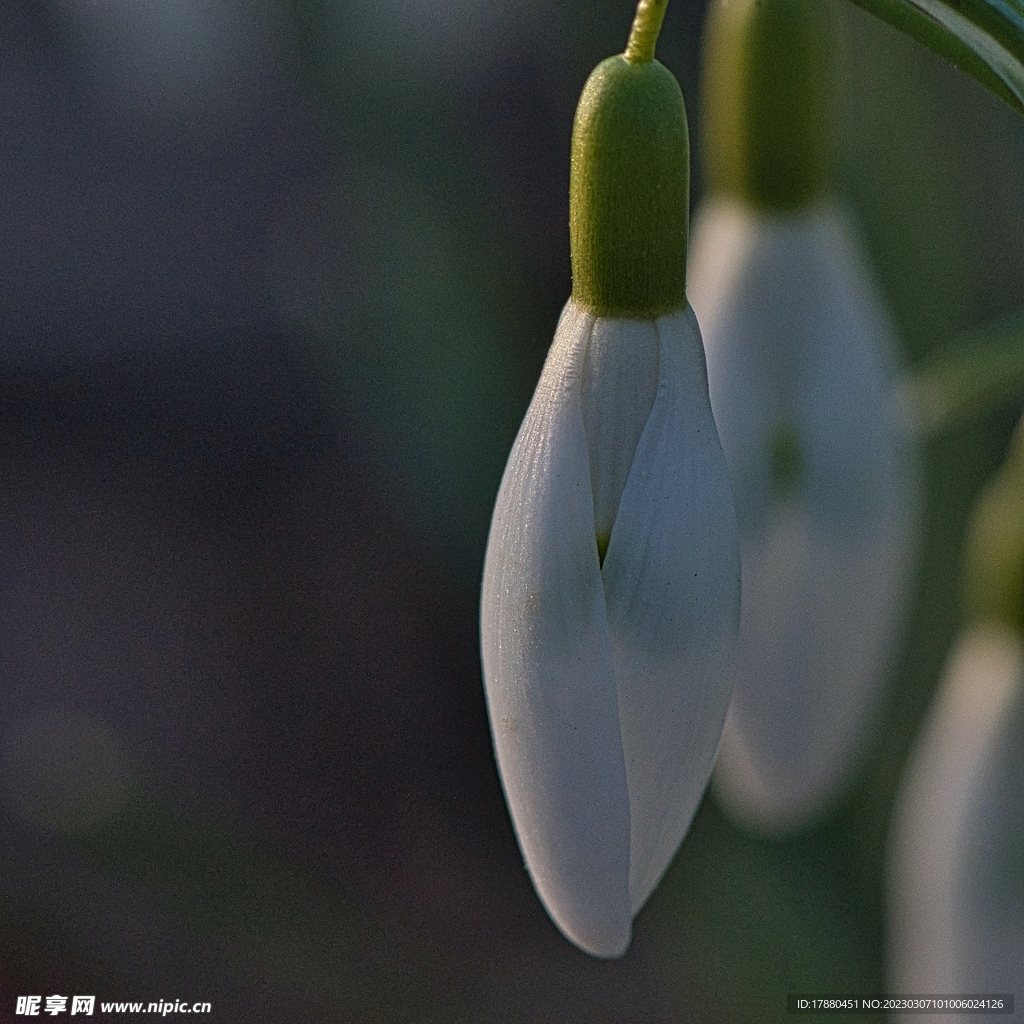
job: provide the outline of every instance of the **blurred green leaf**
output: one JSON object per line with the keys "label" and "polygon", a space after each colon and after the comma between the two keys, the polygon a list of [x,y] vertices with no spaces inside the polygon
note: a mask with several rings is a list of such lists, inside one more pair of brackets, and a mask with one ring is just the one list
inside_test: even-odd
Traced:
{"label": "blurred green leaf", "polygon": [[915,39],[973,77],[1020,113],[1024,113],[1024,4],[1019,0],[851,0]]}
{"label": "blurred green leaf", "polygon": [[944,431],[968,419],[988,413],[1024,396],[1024,318],[1002,327],[968,334],[940,348],[914,367],[905,386],[906,398],[919,431],[925,437]]}

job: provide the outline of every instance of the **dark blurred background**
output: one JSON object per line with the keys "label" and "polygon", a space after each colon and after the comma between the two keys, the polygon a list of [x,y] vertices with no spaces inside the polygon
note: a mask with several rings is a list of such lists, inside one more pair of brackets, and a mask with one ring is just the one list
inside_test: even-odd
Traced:
{"label": "dark blurred background", "polygon": [[[944,433],[926,446],[919,568],[885,700],[856,778],[815,828],[783,842],[735,830],[708,798],[664,883],[635,922],[633,947],[621,962],[596,962],[568,944],[549,921],[522,866],[494,767],[478,664],[477,599],[486,530],[501,471],[570,286],[567,183],[572,114],[587,73],[623,46],[634,9],[620,0],[478,4],[457,0],[6,0],[0,7],[0,1022],[14,1021],[17,995],[210,1001],[218,1021],[782,1021],[787,991],[878,992],[884,989],[883,858],[888,809],[902,763],[956,629],[960,538],[974,494],[1000,460],[1018,409],[1007,408]],[[1024,130],[1018,118],[937,59],[846,4],[848,85],[842,183],[913,364],[968,329],[1011,315],[1024,304]],[[658,54],[684,86],[695,144],[694,201],[701,197],[697,50],[705,3],[676,0],[667,15]]]}

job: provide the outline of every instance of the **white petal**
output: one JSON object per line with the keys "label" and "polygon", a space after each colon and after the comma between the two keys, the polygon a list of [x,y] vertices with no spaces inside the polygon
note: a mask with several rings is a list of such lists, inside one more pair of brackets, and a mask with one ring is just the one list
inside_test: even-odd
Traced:
{"label": "white petal", "polygon": [[595,532],[600,544],[607,546],[638,444],[654,403],[659,381],[659,341],[653,321],[600,318],[595,321],[585,352],[582,379],[582,398],[583,418],[590,456],[591,479],[595,510]]}
{"label": "white petal", "polygon": [[500,773],[522,850],[535,886],[554,921],[572,941],[596,956],[620,956],[629,944],[631,923],[629,892],[630,814],[604,596],[596,545],[587,442],[582,419],[580,382],[585,346],[595,320],[570,301],[565,308],[535,394],[509,458],[495,508],[485,561],[481,609],[482,652],[488,705]]}
{"label": "white petal", "polygon": [[660,370],[657,396],[640,441],[620,504],[603,570],[630,799],[631,834],[630,897],[634,913],[643,905],[676,852],[705,789],[729,701],[731,684],[727,668],[735,649],[738,622],[740,573],[731,490],[707,392],[703,347],[692,310],[657,320]]}
{"label": "white petal", "polygon": [[[716,770],[716,789],[726,806],[746,823],[777,830],[798,825],[819,810],[849,770],[870,715],[909,560],[914,486],[909,444],[895,406],[892,360],[895,346],[887,322],[848,241],[841,217],[823,209],[797,215],[767,216],[723,204],[707,210],[698,222],[692,254],[691,295],[705,332],[712,403],[733,481],[743,564],[743,611],[736,687]],[[796,439],[802,465],[799,483],[789,495],[772,491],[772,445],[782,436]]]}
{"label": "white petal", "polygon": [[1024,987],[1024,901],[1021,868],[1022,773],[1024,756],[1024,649],[1019,638],[1001,629],[975,629],[962,638],[951,656],[934,705],[904,773],[894,808],[889,857],[889,972],[892,991],[930,993],[985,992],[1019,993]]}

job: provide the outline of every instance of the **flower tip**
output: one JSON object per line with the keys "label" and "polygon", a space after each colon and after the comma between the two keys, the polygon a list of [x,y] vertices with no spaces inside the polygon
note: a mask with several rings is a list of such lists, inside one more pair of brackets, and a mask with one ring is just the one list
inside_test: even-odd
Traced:
{"label": "flower tip", "polygon": [[551,915],[559,929],[566,938],[584,952],[599,959],[611,960],[623,957],[628,950],[631,940],[631,919],[628,913],[623,918],[620,914],[614,918],[605,917],[586,922],[576,922],[576,927],[565,926],[557,915]]}
{"label": "flower tip", "polygon": [[731,715],[726,721],[712,776],[712,788],[717,804],[731,821],[753,833],[767,837],[794,836],[816,825],[832,806],[830,800],[839,783],[831,772],[809,778],[794,772],[787,774],[785,778],[777,777],[760,765],[735,720]]}

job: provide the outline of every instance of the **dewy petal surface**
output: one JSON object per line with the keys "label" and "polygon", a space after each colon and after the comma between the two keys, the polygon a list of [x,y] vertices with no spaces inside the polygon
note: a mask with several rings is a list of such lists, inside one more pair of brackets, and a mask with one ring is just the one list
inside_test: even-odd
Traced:
{"label": "dewy petal surface", "polygon": [[[747,822],[772,829],[796,826],[818,811],[848,770],[872,707],[905,576],[912,541],[913,471],[907,434],[894,406],[893,337],[865,272],[856,259],[841,216],[825,207],[789,216],[760,214],[729,203],[707,208],[697,222],[691,260],[691,297],[706,334],[711,400],[733,482],[743,564],[743,610],[736,687],[716,770],[716,790],[733,813]],[[780,487],[775,459],[782,439],[791,455],[789,488]]]}
{"label": "dewy petal surface", "polygon": [[565,308],[536,391],[512,451],[498,495],[485,561],[481,608],[482,650],[488,707],[500,773],[522,850],[537,891],[555,922],[572,941],[598,957],[620,956],[629,944],[631,924],[629,893],[630,810],[603,584],[598,561],[587,441],[582,417],[581,374],[586,345],[595,319],[570,301]]}
{"label": "dewy petal surface", "polygon": [[603,571],[630,800],[631,829],[630,896],[634,914],[642,906],[668,866],[688,828],[707,783],[732,689],[727,667],[734,653],[738,623],[740,570],[730,484],[708,398],[703,348],[695,316],[690,308],[655,321],[660,350],[658,392],[639,443],[620,503]]}

